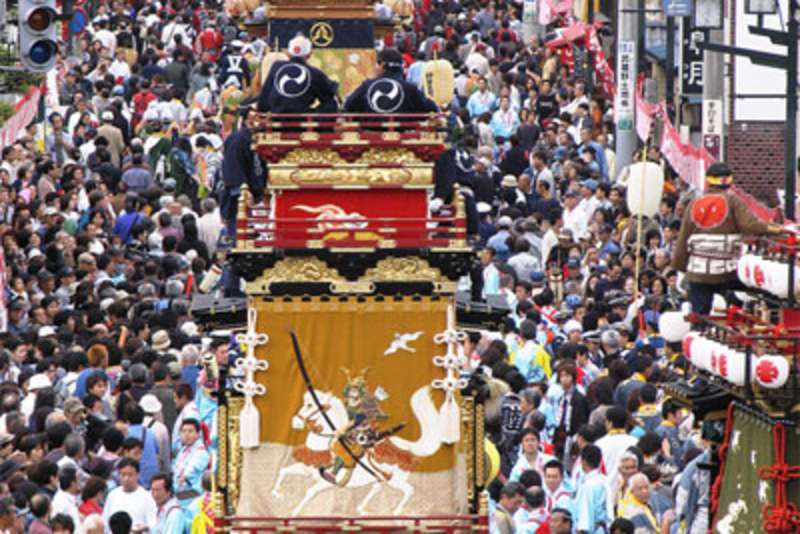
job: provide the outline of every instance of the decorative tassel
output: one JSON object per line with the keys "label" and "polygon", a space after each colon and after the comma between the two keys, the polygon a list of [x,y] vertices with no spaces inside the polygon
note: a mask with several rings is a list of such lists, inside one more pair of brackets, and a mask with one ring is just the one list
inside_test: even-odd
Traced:
{"label": "decorative tassel", "polygon": [[446,444],[454,444],[460,441],[460,411],[458,403],[456,402],[454,392],[451,390],[447,392],[445,401],[442,406],[439,413],[441,430],[441,441]]}
{"label": "decorative tassel", "polygon": [[248,397],[239,417],[239,426],[240,444],[242,448],[253,448],[258,447],[259,443],[260,429],[260,414],[252,401],[252,397]]}

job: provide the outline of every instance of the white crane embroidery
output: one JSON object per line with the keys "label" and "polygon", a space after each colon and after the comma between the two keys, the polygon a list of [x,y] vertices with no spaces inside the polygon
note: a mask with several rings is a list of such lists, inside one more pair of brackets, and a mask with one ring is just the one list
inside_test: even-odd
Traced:
{"label": "white crane embroidery", "polygon": [[394,339],[387,350],[383,353],[386,356],[390,355],[402,350],[409,352],[416,352],[416,350],[408,345],[409,343],[418,339],[425,332],[421,331],[411,333],[394,333]]}

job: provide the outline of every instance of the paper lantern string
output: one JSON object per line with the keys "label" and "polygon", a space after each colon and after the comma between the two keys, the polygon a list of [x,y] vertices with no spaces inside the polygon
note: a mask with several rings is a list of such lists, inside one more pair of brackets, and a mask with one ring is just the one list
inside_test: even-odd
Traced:
{"label": "paper lantern string", "polygon": [[772,533],[781,533],[797,532],[800,527],[800,513],[794,503],[787,503],[787,496],[786,485],[791,479],[800,478],[800,465],[786,465],[785,449],[786,445],[786,431],[783,423],[777,422],[773,430],[773,443],[775,456],[774,465],[758,467],[758,474],[761,479],[774,481],[775,487],[775,504],[762,506],[762,526],[765,532]]}

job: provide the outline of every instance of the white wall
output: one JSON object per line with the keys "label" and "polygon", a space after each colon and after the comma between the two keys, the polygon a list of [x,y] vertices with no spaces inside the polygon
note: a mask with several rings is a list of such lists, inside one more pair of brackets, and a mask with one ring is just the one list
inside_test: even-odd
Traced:
{"label": "white wall", "polygon": [[[786,94],[786,82],[785,71],[777,69],[753,64],[749,58],[735,56],[735,68],[734,94]],[[785,121],[785,99],[760,98],[754,99],[735,98],[734,107],[734,121]],[[744,14],[745,0],[733,0],[736,11],[736,21],[734,39],[735,46],[784,55],[786,54],[786,47],[772,44],[769,38],[750,34],[748,26],[757,24],[757,16]],[[780,10],[783,15],[784,27],[781,26],[781,20],[778,15],[764,16],[764,27],[785,31],[785,25],[788,13],[788,0],[779,0]]]}

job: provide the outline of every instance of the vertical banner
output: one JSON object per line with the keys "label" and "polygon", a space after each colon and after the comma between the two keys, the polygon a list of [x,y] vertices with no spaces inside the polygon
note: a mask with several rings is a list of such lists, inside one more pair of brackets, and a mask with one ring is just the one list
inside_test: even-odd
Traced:
{"label": "vertical banner", "polygon": [[[291,301],[258,301],[258,331],[269,336],[269,342],[258,350],[269,359],[269,369],[255,376],[257,381],[265,386],[266,394],[254,400],[261,416],[259,448],[244,450],[239,514],[246,516],[337,516],[402,514],[411,515],[463,513],[466,502],[466,473],[459,445],[448,445],[443,430],[443,391],[435,389],[447,375],[437,363],[447,348],[439,344],[447,322],[448,299],[354,299],[299,298]],[[300,350],[295,352],[289,332],[295,332]]]}
{"label": "vertical banner", "polygon": [[522,28],[523,38],[525,43],[530,43],[533,36],[538,34],[537,30],[538,22],[537,4],[536,0],[524,0],[523,4],[522,21]]}
{"label": "vertical banner", "polygon": [[633,41],[620,41],[618,49],[617,71],[618,75],[617,92],[615,102],[616,125],[618,130],[628,131],[633,130],[634,112],[636,56],[636,43]]}
{"label": "vertical banner", "polygon": [[708,31],[694,28],[687,23],[685,21],[682,25],[681,68],[681,93],[685,96],[693,95],[697,96],[702,95],[704,70],[703,61],[703,52],[698,48],[697,43],[708,40]]}
{"label": "vertical banner", "polygon": [[721,160],[723,153],[723,114],[724,112],[722,99],[704,99],[702,105],[702,127],[703,145],[710,155],[716,160]]}

